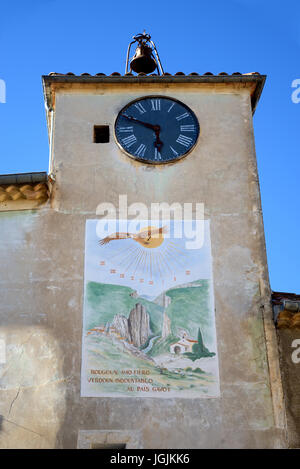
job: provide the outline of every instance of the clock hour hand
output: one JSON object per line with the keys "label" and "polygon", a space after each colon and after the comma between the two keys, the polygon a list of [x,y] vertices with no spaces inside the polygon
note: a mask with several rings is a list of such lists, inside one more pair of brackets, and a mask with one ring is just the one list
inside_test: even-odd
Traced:
{"label": "clock hour hand", "polygon": [[155,131],[155,133],[160,131],[160,126],[158,125],[154,125],[140,120],[131,116],[129,116],[126,114],[122,114],[122,117],[124,117],[128,119],[129,120],[131,120],[141,124],[142,125]]}

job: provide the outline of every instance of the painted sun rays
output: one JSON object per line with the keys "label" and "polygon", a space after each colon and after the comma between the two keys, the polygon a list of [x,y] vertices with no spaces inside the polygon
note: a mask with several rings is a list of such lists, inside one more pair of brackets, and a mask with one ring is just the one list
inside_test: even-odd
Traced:
{"label": "painted sun rays", "polygon": [[[111,244],[109,247],[111,254],[108,259],[109,266],[118,265],[118,272],[114,268],[110,269],[112,273],[119,273],[123,277],[127,276],[133,279],[137,276],[142,280],[146,277],[151,281],[159,278],[162,280],[168,277],[175,277],[178,270],[184,270],[186,264],[184,259],[187,255],[186,250],[181,247],[179,242],[173,239],[169,239],[165,238],[161,246],[152,249],[146,248],[138,244],[131,240],[120,240],[122,247],[115,247]],[[100,249],[108,249],[108,246],[104,246]],[[101,261],[100,265],[106,264],[105,261]]]}

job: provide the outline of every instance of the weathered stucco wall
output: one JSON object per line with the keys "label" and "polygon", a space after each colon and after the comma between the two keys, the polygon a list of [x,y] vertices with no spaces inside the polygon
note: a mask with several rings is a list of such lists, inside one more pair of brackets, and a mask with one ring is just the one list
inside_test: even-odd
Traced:
{"label": "weathered stucco wall", "polygon": [[[79,430],[133,430],[139,432],[143,447],[167,448],[220,447],[280,447],[285,445],[280,383],[269,299],[269,291],[254,144],[249,86],[237,88],[232,85],[208,88],[203,85],[124,85],[118,84],[76,89],[65,87],[56,93],[53,158],[52,171],[57,175],[51,203],[36,212],[14,212],[0,214],[1,234],[1,337],[6,343],[6,362],[0,365],[0,413],[2,417],[0,432],[0,447],[76,447]],[[211,231],[216,318],[221,390],[221,398],[199,400],[132,398],[80,398],[80,381],[84,245],[85,219],[96,218],[96,206],[102,202],[119,203],[119,194],[128,194],[128,203],[143,202],[149,206],[153,202],[204,202],[205,216],[211,220]],[[134,161],[121,152],[113,137],[113,125],[119,110],[131,100],[148,94],[161,94],[181,100],[193,109],[200,121],[201,135],[193,152],[176,164],[157,166],[144,165]],[[109,124],[111,138],[108,144],[93,144],[93,125]]]}

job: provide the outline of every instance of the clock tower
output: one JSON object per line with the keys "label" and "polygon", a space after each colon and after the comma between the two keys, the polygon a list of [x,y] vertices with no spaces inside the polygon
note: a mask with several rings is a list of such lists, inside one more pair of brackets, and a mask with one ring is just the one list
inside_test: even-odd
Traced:
{"label": "clock tower", "polygon": [[[270,296],[255,153],[252,118],[266,78],[259,74],[162,74],[90,75],[54,74],[43,77],[50,137],[52,141],[51,172],[54,178],[52,205],[57,217],[68,218],[73,230],[67,236],[62,226],[57,227],[60,243],[69,254],[72,245],[73,267],[77,276],[74,306],[66,311],[77,339],[72,345],[77,386],[69,393],[72,403],[66,411],[70,428],[79,430],[79,440],[93,437],[93,430],[102,432],[118,429],[130,437],[130,431],[138,432],[142,447],[270,447],[282,445],[281,388],[277,381],[278,367],[270,303]],[[148,249],[125,235],[130,229],[120,212],[120,196],[126,196],[128,207],[141,204],[149,209],[154,204],[191,204],[194,218],[197,204],[204,204],[205,239],[203,249],[186,251],[178,240],[165,238],[166,252]],[[97,229],[97,209],[103,202],[115,207],[116,225],[103,235]],[[149,323],[145,342],[140,342],[127,332],[132,326],[141,332],[139,320],[133,325],[133,317]],[[83,309],[81,394],[79,398],[79,364],[80,320]],[[128,308],[126,302],[117,303],[115,296],[126,293],[137,296]],[[195,344],[199,345],[198,330],[202,336],[204,356],[197,358]],[[145,227],[165,225],[145,220],[139,226],[139,232],[145,232]],[[157,298],[162,294],[171,301],[167,308]],[[155,306],[161,308],[163,315],[155,322]],[[163,380],[156,377],[157,366],[167,375]],[[187,298],[180,303],[178,291],[186,292]],[[108,358],[109,351],[117,354],[118,362]],[[205,306],[205,287],[211,306]],[[81,296],[81,282],[84,282],[84,297]],[[97,402],[97,411],[90,411],[95,405],[92,396]],[[190,299],[198,287],[200,294]],[[189,328],[193,313],[197,318]],[[130,345],[140,351],[130,352]],[[145,353],[150,344],[152,351]]]}
{"label": "clock tower", "polygon": [[[26,349],[19,358],[26,373],[19,373],[16,356],[11,357],[7,385],[19,389],[17,398],[9,394],[10,420],[17,417],[21,427],[34,429],[35,447],[84,448],[277,448],[285,446],[285,426],[281,383],[271,304],[252,120],[266,77],[259,74],[165,73],[150,37],[144,34],[134,38],[138,47],[129,69],[129,50],[125,74],[52,73],[42,77],[50,146],[49,183],[50,199],[40,209],[14,219],[7,219],[27,246],[34,245],[34,252],[25,252],[21,268],[31,265],[22,283],[26,296],[16,302],[16,312],[25,303],[30,315],[22,316],[22,327],[10,334],[12,343],[22,343]],[[8,263],[18,272],[19,258],[13,244]],[[23,447],[32,445],[25,434]],[[40,428],[41,415],[47,424]]]}

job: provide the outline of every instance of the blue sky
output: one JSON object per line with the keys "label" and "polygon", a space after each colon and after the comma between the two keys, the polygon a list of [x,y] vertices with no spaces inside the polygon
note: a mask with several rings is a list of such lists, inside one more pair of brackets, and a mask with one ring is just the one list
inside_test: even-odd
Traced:
{"label": "blue sky", "polygon": [[131,1],[71,0],[18,0],[1,4],[0,25],[0,79],[5,81],[7,89],[6,104],[0,104],[0,174],[31,171],[46,171],[48,167],[48,146],[41,81],[41,75],[51,72],[98,73],[124,72],[126,49],[133,35],[146,29],[156,43],[165,71],[172,73],[179,71],[204,73],[208,71],[215,73],[225,71],[229,73],[238,71],[243,73],[257,71],[268,76],[265,88],[254,118],[256,144],[271,285],[273,290],[296,292],[300,293],[300,282],[298,272],[300,257],[298,243],[300,229],[299,206],[299,144],[300,104],[294,104],[291,99],[291,82],[300,77],[299,63],[300,41],[300,2],[296,0],[279,1],[259,0],[215,0],[210,2],[199,0],[156,0],[145,2]]}

